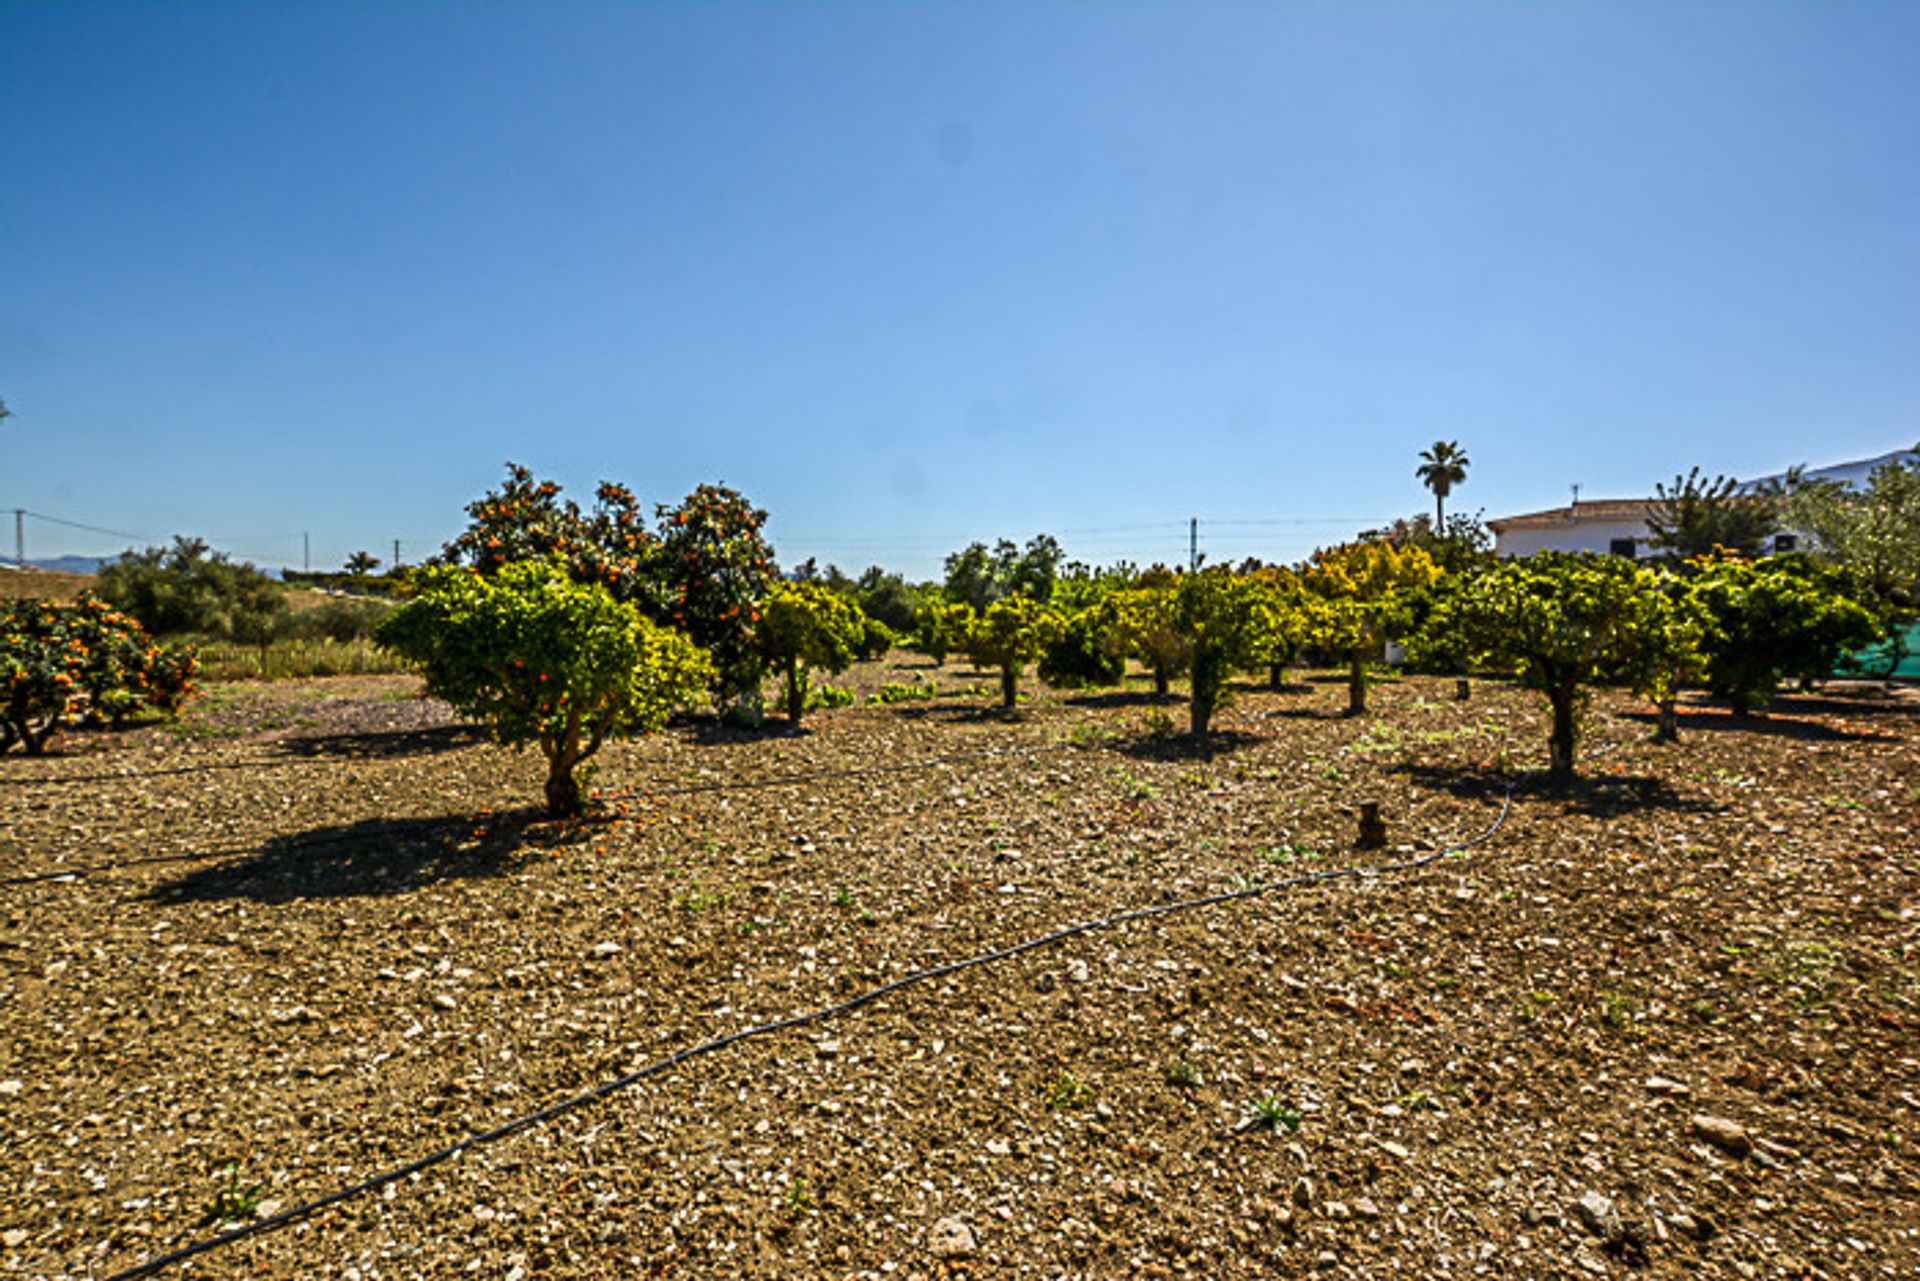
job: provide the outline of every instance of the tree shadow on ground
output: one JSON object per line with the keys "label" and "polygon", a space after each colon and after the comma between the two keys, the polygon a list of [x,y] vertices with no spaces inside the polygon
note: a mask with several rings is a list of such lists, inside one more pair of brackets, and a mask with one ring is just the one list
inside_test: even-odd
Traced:
{"label": "tree shadow on ground", "polygon": [[[1643,775],[1585,773],[1560,783],[1543,771],[1526,771],[1511,777],[1514,797],[1561,803],[1579,815],[1602,818],[1618,817],[1639,810],[1654,809],[1677,813],[1714,814],[1726,812],[1726,806],[1701,798],[1682,795],[1661,778]],[[1503,793],[1509,778],[1492,769],[1451,764],[1413,762],[1391,767],[1390,772],[1405,775],[1413,786],[1442,791],[1461,799],[1479,799]]]}
{"label": "tree shadow on ground", "polygon": [[1796,693],[1781,695],[1774,700],[1771,708],[1777,712],[1864,718],[1872,717],[1920,719],[1920,701],[1903,687],[1888,689],[1878,684],[1855,686],[1843,692],[1830,689],[1814,693]]}
{"label": "tree shadow on ground", "polygon": [[290,737],[274,741],[273,749],[291,756],[306,758],[336,758],[373,760],[395,759],[438,754],[484,743],[489,739],[483,727],[467,724],[454,724],[421,729],[377,731]]}
{"label": "tree shadow on ground", "polygon": [[1161,695],[1149,690],[1139,691],[1133,690],[1116,689],[1097,693],[1084,693],[1072,695],[1061,700],[1064,705],[1089,708],[1104,708],[1155,707],[1175,705],[1186,701],[1182,696],[1172,693]]}
{"label": "tree shadow on ground", "polygon": [[273,905],[300,900],[385,896],[406,893],[438,881],[499,876],[511,872],[543,850],[588,839],[584,831],[543,823],[540,811],[528,810],[487,815],[400,819],[373,819],[276,838],[263,844],[251,858],[196,870],[153,889],[147,897],[164,902],[239,900]]}
{"label": "tree shadow on ground", "polygon": [[900,704],[893,705],[896,716],[910,720],[934,720],[952,723],[1017,722],[1027,719],[1028,708],[1018,707],[1008,710],[996,702],[989,705],[978,704],[943,706],[923,703],[911,706]]}
{"label": "tree shadow on ground", "polygon": [[[1851,731],[1838,729],[1822,723],[1778,714],[1759,716],[1736,716],[1726,712],[1678,712],[1676,720],[1683,739],[1689,733],[1743,732],[1801,741],[1822,742],[1858,741],[1896,741],[1898,736],[1872,731]],[[1651,726],[1657,723],[1657,713],[1650,711],[1623,711],[1616,714],[1621,719]],[[1795,706],[1790,710],[1803,711],[1807,709]]]}
{"label": "tree shadow on ground", "polygon": [[1190,735],[1177,735],[1161,737],[1145,737],[1123,740],[1113,745],[1113,750],[1136,759],[1167,762],[1196,761],[1210,761],[1218,757],[1231,754],[1249,745],[1266,741],[1263,736],[1239,730],[1219,729],[1197,738]]}
{"label": "tree shadow on ground", "polygon": [[768,715],[758,727],[711,716],[703,717],[688,724],[695,742],[705,746],[752,744],[765,741],[803,738],[809,732],[804,721],[798,727],[780,714]]}

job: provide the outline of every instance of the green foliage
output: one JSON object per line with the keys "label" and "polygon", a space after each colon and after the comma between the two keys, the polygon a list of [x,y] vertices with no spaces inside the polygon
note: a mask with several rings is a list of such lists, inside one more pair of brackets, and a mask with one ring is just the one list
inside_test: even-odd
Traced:
{"label": "green foliage", "polygon": [[1846,651],[1871,643],[1878,631],[1871,613],[1844,594],[1844,576],[1803,556],[1778,556],[1755,562],[1722,555],[1693,561],[1692,594],[1709,618],[1704,642],[1707,684],[1714,693],[1730,699],[1737,714],[1769,700],[1781,677],[1821,677],[1833,671]]}
{"label": "green foliage", "polygon": [[883,658],[890,652],[897,639],[892,630],[883,622],[870,616],[863,616],[859,643],[855,646],[855,658],[865,661]]}
{"label": "green foliage", "polygon": [[382,562],[379,558],[364,550],[360,550],[350,555],[343,564],[344,572],[357,578],[365,577],[378,568]]}
{"label": "green foliage", "polygon": [[665,621],[684,632],[713,658],[715,699],[723,705],[751,689],[757,693],[761,670],[760,652],[753,639],[758,603],[776,580],[773,553],[760,533],[767,516],[733,489],[702,484],[676,508],[660,507],[661,531],[658,590]]}
{"label": "green foliage", "polygon": [[1375,658],[1386,640],[1405,636],[1413,626],[1412,602],[1415,594],[1430,587],[1441,578],[1441,570],[1424,550],[1415,545],[1397,546],[1384,539],[1369,539],[1317,551],[1301,579],[1307,591],[1307,628],[1314,645],[1343,657],[1349,666],[1349,715],[1363,714],[1366,709],[1367,663]]}
{"label": "green foliage", "polygon": [[871,566],[861,574],[854,586],[858,605],[868,618],[884,625],[890,636],[912,632],[924,601],[923,594],[897,574],[886,572],[878,566]]}
{"label": "green foliage", "polygon": [[970,658],[977,666],[999,668],[1001,675],[1002,706],[1010,710],[1016,704],[1018,675],[1021,668],[1039,658],[1060,633],[1062,623],[1056,612],[1025,596],[1013,595],[995,602],[968,627],[965,644]]}
{"label": "green foliage", "polygon": [[1872,612],[1889,642],[1886,671],[1896,669],[1904,655],[1905,629],[1920,616],[1920,460],[1894,461],[1873,470],[1865,490],[1855,491],[1830,483],[1796,488],[1787,501],[1787,523],[1816,539],[1819,554],[1848,572],[1860,599]]}
{"label": "green foliage", "polygon": [[547,811],[556,818],[579,812],[583,803],[577,768],[596,752],[608,734],[628,730],[656,732],[675,709],[686,706],[714,676],[710,660],[682,636],[650,624],[633,606],[616,600],[603,585],[574,582],[559,562],[531,561],[507,564],[491,577],[456,567],[439,567],[422,576],[417,596],[378,627],[378,641],[422,668],[428,691],[466,715],[485,721],[495,740],[512,746],[536,742],[548,761]]}
{"label": "green foliage", "polygon": [[1038,676],[1051,687],[1073,689],[1110,686],[1120,683],[1125,673],[1125,658],[1108,645],[1101,618],[1095,609],[1088,609],[1066,618],[1038,661]]}
{"label": "green foliage", "polygon": [[71,607],[21,598],[0,601],[0,752],[18,741],[29,755],[40,755],[57,729],[83,712],[90,720],[118,725],[143,704],[171,715],[192,692],[196,660],[190,647],[157,647],[135,620],[91,595]]}
{"label": "green foliage", "polygon": [[761,656],[782,674],[785,682],[785,710],[790,723],[799,724],[807,707],[808,670],[818,668],[833,672],[843,671],[853,662],[856,649],[861,645],[867,620],[854,605],[827,587],[814,583],[777,582],[762,602],[756,638]]}
{"label": "green foliage", "polygon": [[1507,561],[1442,602],[1428,622],[1428,632],[1451,636],[1473,663],[1513,673],[1523,686],[1546,694],[1553,714],[1550,749],[1551,773],[1561,780],[1573,776],[1578,704],[1588,686],[1605,680],[1634,678],[1662,662],[1681,662],[1691,637],[1658,570],[1620,557],[1543,552],[1532,557]]}
{"label": "green foliage", "polygon": [[946,558],[944,594],[949,601],[968,604],[976,613],[982,613],[994,602],[1012,596],[1023,596],[1043,604],[1051,599],[1063,554],[1058,542],[1044,533],[1028,541],[1024,549],[1005,539],[999,540],[991,551],[979,541]]}
{"label": "green foliage", "polygon": [[930,680],[923,684],[917,681],[910,683],[886,682],[878,693],[871,696],[869,701],[876,704],[890,704],[921,700],[930,701],[938,697],[938,684]]}
{"label": "green foliage", "polygon": [[848,688],[820,682],[809,685],[806,696],[806,706],[808,710],[841,708],[851,706],[858,700],[855,693]]}
{"label": "green foliage", "polygon": [[1221,566],[1183,575],[1173,593],[1173,624],[1184,644],[1191,673],[1190,732],[1197,737],[1207,733],[1230,670],[1260,661],[1271,651],[1283,627],[1281,596],[1271,580],[1236,574]]}
{"label": "green foliage", "polygon": [[1656,484],[1657,500],[1650,506],[1647,518],[1652,546],[1682,560],[1711,554],[1718,547],[1746,557],[1759,554],[1767,538],[1777,530],[1780,505],[1774,497],[1760,494],[1739,494],[1737,483],[1726,475],[1703,481],[1697,465],[1684,476],[1675,475],[1673,487]]}
{"label": "green foliage", "polygon": [[488,576],[515,562],[557,559],[577,581],[603,584],[618,600],[639,602],[652,613],[660,605],[655,580],[658,541],[648,532],[635,495],[623,485],[602,481],[592,511],[583,513],[575,501],[561,499],[557,482],[536,480],[528,469],[509,461],[505,485],[466,506],[470,527],[443,548],[439,563],[466,566]]}
{"label": "green foliage", "polygon": [[912,635],[913,646],[935,660],[936,665],[944,664],[946,657],[956,650],[964,648],[966,635],[971,627],[975,616],[971,607],[965,604],[934,600],[924,604],[917,615]]}
{"label": "green foliage", "polygon": [[301,610],[288,615],[276,633],[279,639],[306,640],[325,639],[343,643],[369,639],[380,622],[396,607],[387,601],[364,599],[330,599],[310,609]]}
{"label": "green foliage", "polygon": [[1186,672],[1191,653],[1176,619],[1176,587],[1179,576],[1159,566],[1142,573],[1131,588],[1111,594],[1094,607],[1097,624],[1110,646],[1142,663],[1153,674],[1156,694],[1168,695],[1171,678]]}
{"label": "green foliage", "polygon": [[221,553],[211,552],[203,540],[176,537],[172,548],[150,547],[138,552],[130,551],[100,571],[94,588],[102,599],[135,619],[150,635],[161,636],[189,634],[260,645],[271,638],[288,609],[283,586],[251,565],[235,563]]}

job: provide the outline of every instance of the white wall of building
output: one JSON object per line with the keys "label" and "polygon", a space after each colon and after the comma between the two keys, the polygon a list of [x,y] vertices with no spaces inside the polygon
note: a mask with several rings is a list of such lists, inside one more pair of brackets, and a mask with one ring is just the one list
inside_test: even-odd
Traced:
{"label": "white wall of building", "polygon": [[1609,554],[1613,540],[1628,538],[1636,540],[1637,554],[1645,555],[1649,530],[1643,522],[1623,520],[1587,521],[1577,519],[1565,523],[1506,531],[1496,536],[1495,553],[1502,557],[1528,556],[1544,550]]}

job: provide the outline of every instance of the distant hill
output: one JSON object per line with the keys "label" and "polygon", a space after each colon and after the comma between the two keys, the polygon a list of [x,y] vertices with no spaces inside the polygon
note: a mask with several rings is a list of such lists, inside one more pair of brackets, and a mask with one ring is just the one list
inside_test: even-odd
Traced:
{"label": "distant hill", "polygon": [[61,573],[87,575],[95,574],[105,565],[117,560],[118,556],[96,557],[66,555],[44,560],[29,559],[26,564],[31,568]]}

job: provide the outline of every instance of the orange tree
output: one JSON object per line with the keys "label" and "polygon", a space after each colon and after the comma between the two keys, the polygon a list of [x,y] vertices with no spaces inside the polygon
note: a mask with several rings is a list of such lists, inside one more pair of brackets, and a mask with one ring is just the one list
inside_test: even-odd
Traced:
{"label": "orange tree", "polygon": [[688,705],[713,677],[708,658],[684,637],[648,622],[635,606],[616,600],[603,585],[576,582],[558,562],[521,560],[488,577],[462,567],[435,567],[420,574],[417,595],[378,626],[376,640],[423,670],[427,691],[462,713],[484,721],[494,739],[509,746],[537,743],[547,760],[546,811],[553,818],[576,814],[584,807],[580,769],[610,734],[623,731],[656,732],[674,710]]}
{"label": "orange tree", "polygon": [[1300,578],[1307,594],[1310,635],[1317,646],[1343,657],[1349,668],[1349,716],[1366,713],[1367,666],[1386,640],[1401,637],[1411,626],[1411,595],[1439,580],[1442,572],[1425,550],[1413,545],[1397,546],[1384,539],[1368,539],[1317,551]]}
{"label": "orange tree", "polygon": [[561,487],[551,480],[536,480],[528,468],[509,462],[506,484],[466,506],[470,527],[443,548],[437,562],[468,566],[484,574],[494,574],[512,562],[558,558],[577,581],[603,584],[617,599],[637,602],[650,609],[655,605],[651,589],[657,541],[647,529],[636,498],[627,487],[603,480],[598,487],[594,507],[585,513],[573,500],[560,498]]}
{"label": "orange tree", "polygon": [[762,655],[783,675],[785,688],[785,713],[790,723],[799,726],[806,708],[809,668],[821,668],[831,672],[845,671],[864,639],[864,624],[870,623],[855,606],[833,590],[818,583],[777,583],[761,604],[761,617],[756,636]]}
{"label": "orange tree", "polygon": [[661,616],[711,655],[715,668],[714,697],[722,705],[757,696],[763,663],[753,640],[761,601],[777,577],[773,553],[760,532],[768,516],[735,491],[721,486],[701,485],[677,507],[659,506],[661,538],[655,582]]}
{"label": "orange tree", "polygon": [[1152,673],[1156,695],[1165,697],[1169,692],[1171,678],[1185,672],[1190,656],[1188,645],[1180,632],[1175,610],[1178,575],[1163,567],[1156,566],[1140,574],[1129,589],[1112,593],[1094,607],[1100,628],[1108,643],[1124,654],[1140,661]]}
{"label": "orange tree", "polygon": [[1259,661],[1280,623],[1278,596],[1267,582],[1217,566],[1182,575],[1173,593],[1173,625],[1185,643],[1190,679],[1190,733],[1197,738],[1207,733],[1230,671]]}
{"label": "orange tree", "polygon": [[0,603],[0,752],[19,741],[28,754],[39,755],[58,728],[82,711],[94,722],[110,721],[117,726],[143,703],[171,714],[191,692],[196,660],[190,647],[157,647],[139,623],[90,595],[71,607],[20,599]]}
{"label": "orange tree", "polygon": [[1611,680],[1643,681],[1655,669],[1684,670],[1697,632],[1687,626],[1657,571],[1621,557],[1543,552],[1524,559],[1509,560],[1439,602],[1427,623],[1428,634],[1443,637],[1476,664],[1513,673],[1522,685],[1546,695],[1551,710],[1550,773],[1559,782],[1573,778],[1579,710],[1591,685]]}
{"label": "orange tree", "polygon": [[1061,630],[1061,620],[1054,611],[1024,595],[1011,595],[993,603],[968,626],[965,648],[972,662],[981,667],[996,667],[1000,670],[1002,707],[1010,710],[1016,705],[1018,677],[1021,668],[1039,658]]}

